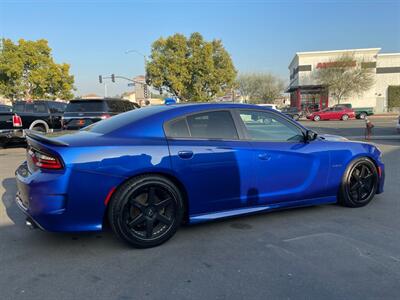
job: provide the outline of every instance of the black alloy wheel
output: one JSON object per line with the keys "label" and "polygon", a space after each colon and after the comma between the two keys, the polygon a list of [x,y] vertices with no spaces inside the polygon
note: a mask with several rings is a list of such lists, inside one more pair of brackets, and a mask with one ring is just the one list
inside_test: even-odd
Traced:
{"label": "black alloy wheel", "polygon": [[172,182],[165,178],[160,176],[142,176],[124,183],[115,193],[110,204],[109,213],[109,218],[111,226],[114,231],[120,238],[134,246],[140,248],[144,248],[156,246],[164,242],[173,236],[182,221],[183,215],[183,201],[179,190]]}
{"label": "black alloy wheel", "polygon": [[344,205],[350,207],[359,207],[364,206],[370,202],[374,196],[376,192],[378,183],[378,175],[376,167],[370,159],[366,158],[361,158],[352,163],[347,170],[344,177],[341,190],[341,194],[339,196],[339,202]]}

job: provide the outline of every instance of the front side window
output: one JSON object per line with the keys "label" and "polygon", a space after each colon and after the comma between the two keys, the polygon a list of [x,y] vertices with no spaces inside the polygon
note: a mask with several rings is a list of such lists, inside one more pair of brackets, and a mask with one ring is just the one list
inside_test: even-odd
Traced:
{"label": "front side window", "polygon": [[248,135],[251,140],[259,141],[278,142],[297,141],[301,141],[304,139],[302,131],[298,127],[277,115],[271,113],[258,111],[249,111],[240,111],[240,117],[242,120],[247,131]]}
{"label": "front side window", "polygon": [[230,111],[210,111],[191,115],[170,121],[165,125],[166,136],[174,138],[188,138],[211,139],[215,139],[234,140],[238,139],[237,131],[232,117]]}

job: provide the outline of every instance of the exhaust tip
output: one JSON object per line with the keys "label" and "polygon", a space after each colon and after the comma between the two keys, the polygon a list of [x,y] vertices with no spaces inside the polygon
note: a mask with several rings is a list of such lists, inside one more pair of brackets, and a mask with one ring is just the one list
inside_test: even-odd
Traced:
{"label": "exhaust tip", "polygon": [[27,218],[25,221],[25,224],[28,228],[33,229],[39,228],[38,227],[35,223],[31,218]]}

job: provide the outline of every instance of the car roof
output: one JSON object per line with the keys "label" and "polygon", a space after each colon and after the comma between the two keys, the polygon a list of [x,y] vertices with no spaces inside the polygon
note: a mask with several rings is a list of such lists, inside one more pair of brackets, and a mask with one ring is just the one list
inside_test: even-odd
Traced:
{"label": "car roof", "polygon": [[83,102],[100,101],[128,101],[130,100],[119,98],[93,98],[91,99],[74,99],[69,101],[72,102]]}

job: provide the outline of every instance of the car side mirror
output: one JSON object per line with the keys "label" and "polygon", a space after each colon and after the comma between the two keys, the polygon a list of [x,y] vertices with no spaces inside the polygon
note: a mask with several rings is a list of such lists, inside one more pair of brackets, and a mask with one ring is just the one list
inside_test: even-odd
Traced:
{"label": "car side mirror", "polygon": [[305,142],[309,142],[314,141],[317,137],[318,134],[315,132],[311,130],[307,130],[305,134]]}

